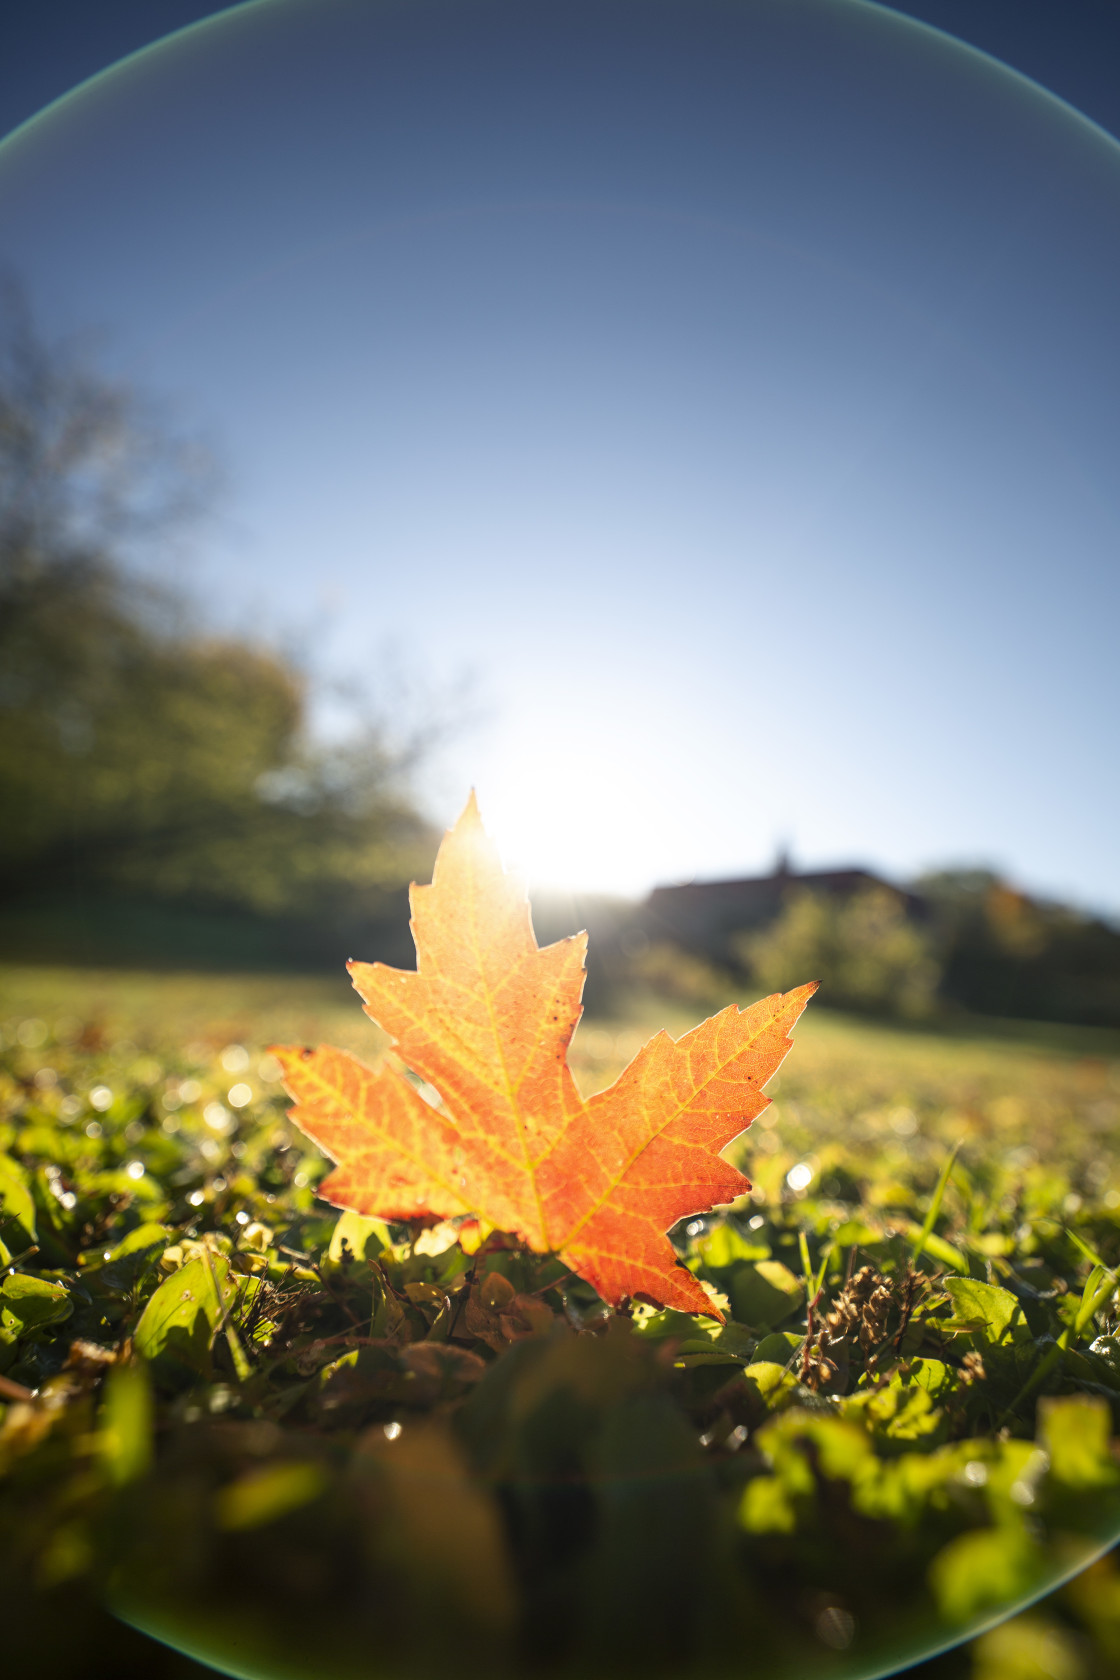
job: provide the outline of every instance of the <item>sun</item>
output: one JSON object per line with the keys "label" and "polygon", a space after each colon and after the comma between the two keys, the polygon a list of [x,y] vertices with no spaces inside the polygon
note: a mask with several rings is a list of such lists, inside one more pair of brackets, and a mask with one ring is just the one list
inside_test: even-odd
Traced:
{"label": "sun", "polygon": [[480,781],[477,793],[484,824],[497,842],[505,860],[535,890],[581,895],[601,893],[628,898],[642,897],[663,870],[659,799],[632,769],[583,754],[567,767],[553,762],[521,763]]}

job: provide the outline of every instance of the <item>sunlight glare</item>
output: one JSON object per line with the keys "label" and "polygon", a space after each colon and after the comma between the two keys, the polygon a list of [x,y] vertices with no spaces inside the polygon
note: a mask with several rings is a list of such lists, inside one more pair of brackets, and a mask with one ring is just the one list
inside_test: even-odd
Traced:
{"label": "sunlight glare", "polygon": [[612,763],[609,753],[594,761],[585,754],[567,765],[547,753],[534,762],[502,765],[494,776],[480,782],[478,797],[484,824],[496,840],[506,862],[533,888],[572,893],[598,892],[627,897],[642,896],[657,876],[663,851],[658,794],[638,766]]}

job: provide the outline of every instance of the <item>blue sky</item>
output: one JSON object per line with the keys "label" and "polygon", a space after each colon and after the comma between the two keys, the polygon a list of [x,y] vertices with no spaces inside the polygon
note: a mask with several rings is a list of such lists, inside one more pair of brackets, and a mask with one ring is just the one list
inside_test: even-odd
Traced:
{"label": "blue sky", "polygon": [[754,871],[785,841],[804,864],[866,860],[898,876],[947,860],[991,860],[1030,885],[1120,909],[1115,741],[1120,351],[1114,296],[1120,246],[1120,148],[1104,132],[1010,72],[894,14],[849,0],[594,0],[594,4],[385,5],[264,0],[135,60],[21,132],[0,153],[2,256],[25,276],[47,326],[103,325],[110,360],[219,439],[234,486],[227,514],[201,542],[188,577],[223,621],[313,645],[318,667],[377,685],[388,647],[437,693],[472,672],[479,719],[452,736],[427,774],[432,814],[449,820],[473,782],[489,823],[530,876],[549,884],[637,891],[656,881]]}

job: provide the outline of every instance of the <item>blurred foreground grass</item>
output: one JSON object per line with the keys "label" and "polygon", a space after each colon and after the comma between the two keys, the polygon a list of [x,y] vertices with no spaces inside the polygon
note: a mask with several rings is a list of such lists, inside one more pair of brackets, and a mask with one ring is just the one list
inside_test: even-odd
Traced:
{"label": "blurred foreground grass", "polygon": [[[885,1027],[813,1011],[796,1030],[796,1053],[770,1088],[776,1100],[747,1136],[739,1152],[763,1209],[806,1195],[821,1205],[852,1203],[858,1165],[865,1244],[875,1244],[906,1228],[899,1215],[915,1173],[934,1178],[950,1147],[963,1143],[965,1156],[946,1197],[952,1227],[971,1231],[971,1248],[997,1282],[1004,1259],[1029,1243],[1026,1224],[1017,1231],[994,1216],[1002,1208],[1033,1207],[1034,1215],[1076,1224],[1081,1209],[1120,1210],[1120,1170],[1114,1146],[1120,1123],[1120,1034],[993,1024],[936,1033]],[[268,1042],[332,1042],[374,1059],[385,1041],[363,1015],[346,979],[148,974],[28,968],[0,968],[0,1022],[7,1042],[33,1051],[46,1041],[70,1043],[74,1071],[87,1062],[92,1081],[127,1063],[130,1081],[166,1090],[159,1100],[173,1116],[187,1092],[179,1072],[197,1073],[195,1102],[221,1102],[233,1075],[261,1101],[274,1102],[277,1091],[258,1054]],[[1037,1608],[975,1641],[969,1652],[941,1659],[927,1672],[986,1680],[1093,1680],[1120,1671],[1120,1571],[1110,1557]],[[585,1019],[573,1043],[572,1062],[584,1090],[608,1083],[656,1029],[684,1032],[700,1015],[646,996],[621,1003],[613,1017]],[[312,1193],[302,1172],[292,1180],[303,1199]]]}

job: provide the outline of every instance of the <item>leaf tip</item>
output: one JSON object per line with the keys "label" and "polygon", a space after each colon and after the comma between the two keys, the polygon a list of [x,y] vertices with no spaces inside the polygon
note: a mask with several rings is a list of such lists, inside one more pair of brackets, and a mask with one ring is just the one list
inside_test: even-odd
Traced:
{"label": "leaf tip", "polygon": [[466,803],[455,825],[456,829],[462,825],[481,827],[481,817],[477,801],[476,790],[472,787],[469,792]]}
{"label": "leaf tip", "polygon": [[791,1005],[795,1007],[797,1017],[801,1014],[815,993],[819,990],[820,981],[814,980],[792,989],[783,995],[781,1000],[784,1005]]}

